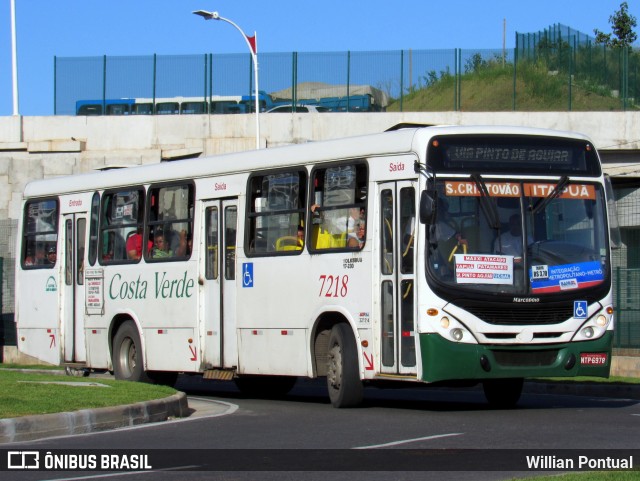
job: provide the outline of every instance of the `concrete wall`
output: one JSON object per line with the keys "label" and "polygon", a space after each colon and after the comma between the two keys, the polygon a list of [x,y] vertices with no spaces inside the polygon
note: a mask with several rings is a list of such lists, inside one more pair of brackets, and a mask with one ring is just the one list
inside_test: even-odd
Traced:
{"label": "concrete wall", "polygon": [[[255,145],[255,117],[251,115],[195,115],[190,116],[69,117],[65,116],[33,117],[0,117],[0,219],[15,219],[19,217],[21,194],[26,183],[31,180],[80,173],[111,165],[130,166],[183,158],[254,149]],[[261,146],[270,147],[379,132],[399,123],[517,125],[578,131],[589,135],[600,150],[640,151],[640,112],[423,112],[408,113],[261,114]]]}

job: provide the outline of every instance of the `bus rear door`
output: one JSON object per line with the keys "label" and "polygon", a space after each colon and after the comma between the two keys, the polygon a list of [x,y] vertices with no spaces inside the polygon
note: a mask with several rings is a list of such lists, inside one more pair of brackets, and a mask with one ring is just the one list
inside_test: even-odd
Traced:
{"label": "bus rear door", "polygon": [[204,258],[203,274],[199,276],[203,281],[204,360],[208,368],[237,368],[238,358],[236,326],[236,243],[237,221],[237,199],[224,199],[226,200],[205,201],[203,205],[204,221],[204,234],[203,238],[204,250]]}

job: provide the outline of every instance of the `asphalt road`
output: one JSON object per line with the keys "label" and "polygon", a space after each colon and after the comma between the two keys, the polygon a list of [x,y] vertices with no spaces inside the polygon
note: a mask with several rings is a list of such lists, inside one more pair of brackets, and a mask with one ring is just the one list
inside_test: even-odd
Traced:
{"label": "asphalt road", "polygon": [[[549,473],[511,470],[508,461],[523,454],[519,450],[551,454],[560,458],[573,456],[575,450],[598,450],[609,453],[624,449],[640,450],[640,400],[525,393],[515,410],[491,410],[480,389],[419,389],[385,390],[366,388],[364,405],[356,409],[334,409],[330,404],[322,381],[299,380],[292,392],[282,399],[251,399],[239,393],[233,384],[182,377],[176,387],[187,393],[196,410],[190,418],[128,429],[3,446],[8,449],[69,450],[95,449],[101,452],[115,449],[136,450],[163,450],[162,469],[178,469],[140,473],[40,472],[3,472],[3,479],[37,480],[64,479],[137,479],[170,480],[178,479],[263,480],[398,480],[449,479],[498,480]],[[404,466],[415,467],[410,455],[418,450],[437,450],[448,449],[446,459],[435,464],[438,469],[456,468],[462,471],[404,472]],[[272,471],[286,465],[313,466],[314,471]],[[493,470],[497,459],[504,459],[507,467],[500,471],[487,471],[483,458]],[[265,463],[269,472],[243,471]],[[438,456],[437,451],[419,451],[424,456]],[[213,470],[229,465],[235,470],[221,472]],[[269,460],[268,453],[284,453]],[[331,471],[346,466],[353,471]]]}

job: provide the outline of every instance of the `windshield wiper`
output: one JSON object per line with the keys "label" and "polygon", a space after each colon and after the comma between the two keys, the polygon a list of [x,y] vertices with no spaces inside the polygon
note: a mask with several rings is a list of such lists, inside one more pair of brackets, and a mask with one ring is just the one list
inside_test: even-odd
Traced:
{"label": "windshield wiper", "polygon": [[480,193],[480,205],[489,223],[490,227],[497,230],[501,227],[498,213],[495,204],[491,199],[484,181],[479,173],[471,173],[471,178],[475,183]]}
{"label": "windshield wiper", "polygon": [[546,197],[539,199],[536,203],[532,208],[532,212],[534,215],[548,205],[548,203],[557,197],[561,194],[563,189],[569,184],[569,177],[565,175],[561,177],[559,181],[554,188]]}

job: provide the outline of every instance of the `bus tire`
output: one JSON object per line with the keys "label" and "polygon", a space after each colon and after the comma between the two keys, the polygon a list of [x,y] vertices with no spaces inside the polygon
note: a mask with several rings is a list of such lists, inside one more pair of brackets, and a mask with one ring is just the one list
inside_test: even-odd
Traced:
{"label": "bus tire", "polygon": [[363,398],[363,385],[359,373],[359,365],[355,338],[348,324],[341,323],[333,326],[329,339],[327,358],[327,385],[331,402],[334,407],[339,408],[353,407],[359,405]]}
{"label": "bus tire", "polygon": [[499,409],[507,409],[514,408],[518,402],[521,396],[523,388],[523,378],[514,378],[512,379],[493,379],[483,381],[483,388],[485,396],[491,407]]}
{"label": "bus tire", "polygon": [[136,326],[133,321],[126,321],[119,328],[114,338],[112,360],[115,378],[118,380],[122,380],[138,382],[151,382],[151,381],[144,369],[144,365],[140,337]]}

